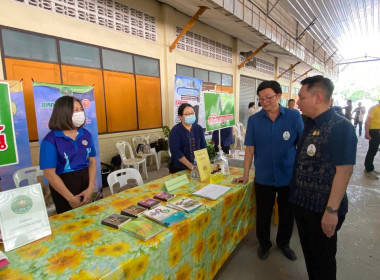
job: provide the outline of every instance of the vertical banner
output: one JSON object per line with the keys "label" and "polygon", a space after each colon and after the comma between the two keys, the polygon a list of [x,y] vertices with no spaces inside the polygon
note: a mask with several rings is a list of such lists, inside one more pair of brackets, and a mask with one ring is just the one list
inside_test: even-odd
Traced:
{"label": "vertical banner", "polygon": [[219,93],[205,92],[204,95],[205,115],[206,125],[206,131],[211,131],[235,125],[234,106],[234,95],[226,93]]}
{"label": "vertical banner", "polygon": [[[8,190],[15,187],[13,180],[13,173],[20,169],[26,168],[32,166],[27,123],[22,83],[19,81],[4,81],[9,85],[10,95],[10,103],[13,119],[14,135],[16,139],[16,152],[18,155],[18,163],[3,166],[3,162],[8,158],[0,150],[0,164],[1,184],[2,190]],[[1,89],[0,106],[0,114],[3,115],[7,110],[8,106],[5,100],[3,100],[3,92]],[[0,131],[0,144],[4,139],[4,131]],[[9,148],[9,142],[14,139],[11,137],[10,141],[7,140],[8,150]],[[3,88],[3,82],[0,82],[0,87]],[[1,115],[0,120],[0,126],[1,124],[3,118]]]}
{"label": "vertical banner", "polygon": [[175,82],[174,105],[174,123],[179,123],[180,120],[177,114],[179,106],[184,103],[188,103],[192,105],[194,109],[196,117],[196,122],[204,128],[206,127],[203,101],[202,88],[202,80],[190,77],[175,75]]}
{"label": "vertical banner", "polygon": [[102,184],[101,177],[101,172],[99,150],[98,130],[97,126],[96,111],[93,87],[91,86],[70,85],[54,84],[34,82],[33,85],[35,108],[39,141],[40,143],[49,131],[48,125],[53,109],[55,101],[60,97],[66,95],[71,95],[81,100],[86,116],[86,123],[84,127],[91,133],[96,151],[97,152],[96,159],[97,172],[96,177],[96,186],[95,190],[100,188]]}

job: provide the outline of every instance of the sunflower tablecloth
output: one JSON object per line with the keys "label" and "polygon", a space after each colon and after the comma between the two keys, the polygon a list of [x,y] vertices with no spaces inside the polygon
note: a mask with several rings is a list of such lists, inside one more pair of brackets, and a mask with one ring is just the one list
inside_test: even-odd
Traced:
{"label": "sunflower tablecloth", "polygon": [[138,187],[131,189],[59,215],[50,218],[52,235],[6,253],[11,264],[0,270],[0,279],[81,279],[144,279],[148,280],[169,279],[212,279],[234,249],[247,232],[254,227],[256,212],[255,195],[253,185],[254,172],[250,172],[250,182],[246,185],[232,184],[231,180],[242,175],[243,169],[231,167],[229,177],[218,183],[233,188],[217,201],[208,200],[190,195],[195,191],[207,185],[209,181],[201,182],[190,180],[188,184],[171,192],[188,196],[203,203],[202,207],[190,214],[188,219],[163,231],[154,237],[144,242],[122,231],[101,225],[102,219],[127,207],[145,198],[153,196],[164,189],[164,182],[184,173],[189,173],[185,171],[167,176]]}

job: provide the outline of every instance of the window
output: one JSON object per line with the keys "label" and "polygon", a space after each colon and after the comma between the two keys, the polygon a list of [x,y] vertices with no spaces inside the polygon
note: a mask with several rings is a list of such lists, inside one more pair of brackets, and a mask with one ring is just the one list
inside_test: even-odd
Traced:
{"label": "window", "polygon": [[191,67],[181,65],[177,65],[177,75],[185,76],[190,77],[194,77],[193,70],[193,68]]}
{"label": "window", "polygon": [[149,76],[159,77],[159,67],[158,60],[140,56],[135,56],[135,70],[136,74],[139,74]]}
{"label": "window", "polygon": [[100,68],[100,63],[99,48],[82,44],[65,41],[59,40],[60,48],[61,60],[63,64],[82,66],[96,68]]}
{"label": "window", "polygon": [[120,52],[103,49],[102,48],[103,67],[104,69],[116,71],[129,73],[133,73],[133,59],[131,54],[122,53]]}
{"label": "window", "polygon": [[205,70],[196,68],[194,69],[195,73],[194,77],[203,81],[209,81],[208,72],[209,71]]}
{"label": "window", "polygon": [[233,78],[232,75],[222,74],[222,85],[225,86],[232,86],[232,82]]}
{"label": "window", "polygon": [[11,57],[50,62],[58,62],[56,43],[55,39],[47,37],[15,31],[14,30],[2,29],[2,39],[4,48],[4,52],[5,56]]}
{"label": "window", "polygon": [[216,85],[220,85],[222,84],[221,77],[221,73],[213,72],[210,71],[209,74],[209,81],[218,84]]}

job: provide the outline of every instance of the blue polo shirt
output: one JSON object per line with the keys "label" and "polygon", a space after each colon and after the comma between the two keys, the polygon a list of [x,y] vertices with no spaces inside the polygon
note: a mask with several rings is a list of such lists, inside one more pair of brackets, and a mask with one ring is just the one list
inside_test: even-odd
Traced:
{"label": "blue polo shirt", "polygon": [[207,147],[204,134],[203,128],[197,124],[193,124],[191,128],[190,132],[184,127],[182,123],[178,123],[171,129],[169,137],[170,150],[171,154],[171,160],[174,160],[174,165],[176,168],[187,169],[185,165],[177,160],[183,157],[183,156],[192,163],[195,163],[191,159],[195,155],[191,155],[190,140],[191,137],[194,137],[195,141],[194,146],[194,151],[202,149]]}
{"label": "blue polo shirt", "polygon": [[[305,129],[299,142],[290,189],[289,201],[308,210],[320,213],[324,213],[330,194],[333,180],[336,173],[336,166],[347,165],[355,165],[356,159],[357,139],[353,125],[343,116],[336,113],[333,108],[331,108],[313,119],[308,119],[305,124]],[[339,208],[338,215],[342,216],[346,214],[348,210],[348,201],[346,193]]]}
{"label": "blue polo shirt", "polygon": [[285,108],[280,105],[279,113],[274,123],[269,117],[266,111],[262,110],[255,114],[249,117],[248,122],[245,141],[245,146],[255,146],[254,162],[255,168],[255,181],[260,184],[279,187],[284,186],[288,186],[290,182],[296,151],[296,145],[303,131],[303,122],[300,113],[296,110]]}
{"label": "blue polo shirt", "polygon": [[40,151],[40,169],[55,168],[58,175],[64,173],[80,170],[89,166],[89,157],[94,157],[96,153],[93,140],[90,132],[83,128],[78,128],[78,134],[75,141],[69,137],[65,136],[63,132],[59,130],[50,131],[41,142]]}

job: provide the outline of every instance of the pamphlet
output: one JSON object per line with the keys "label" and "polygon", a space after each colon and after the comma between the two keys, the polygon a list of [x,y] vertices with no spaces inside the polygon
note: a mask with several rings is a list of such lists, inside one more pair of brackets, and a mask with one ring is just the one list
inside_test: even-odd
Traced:
{"label": "pamphlet", "polygon": [[27,244],[51,234],[51,230],[45,204],[43,193],[40,184],[36,184],[17,188],[6,191],[0,192],[0,226],[3,239],[5,253],[9,251]]}
{"label": "pamphlet", "polygon": [[193,193],[193,195],[204,197],[209,199],[214,200],[218,199],[219,197],[223,195],[231,189],[230,187],[219,185],[211,184],[209,184],[207,185],[201,189]]}
{"label": "pamphlet", "polygon": [[211,167],[210,160],[208,155],[207,148],[195,151],[194,152],[195,157],[197,164],[198,170],[200,177],[200,181],[204,181],[210,178],[211,174]]}
{"label": "pamphlet", "polygon": [[179,196],[168,203],[167,202],[167,206],[181,211],[185,211],[187,213],[191,213],[193,212],[201,206],[203,204],[193,199],[183,196]]}
{"label": "pamphlet", "polygon": [[144,215],[148,218],[157,222],[167,227],[168,227],[186,219],[187,217],[182,212],[163,206],[158,206],[157,208],[144,212]]}

